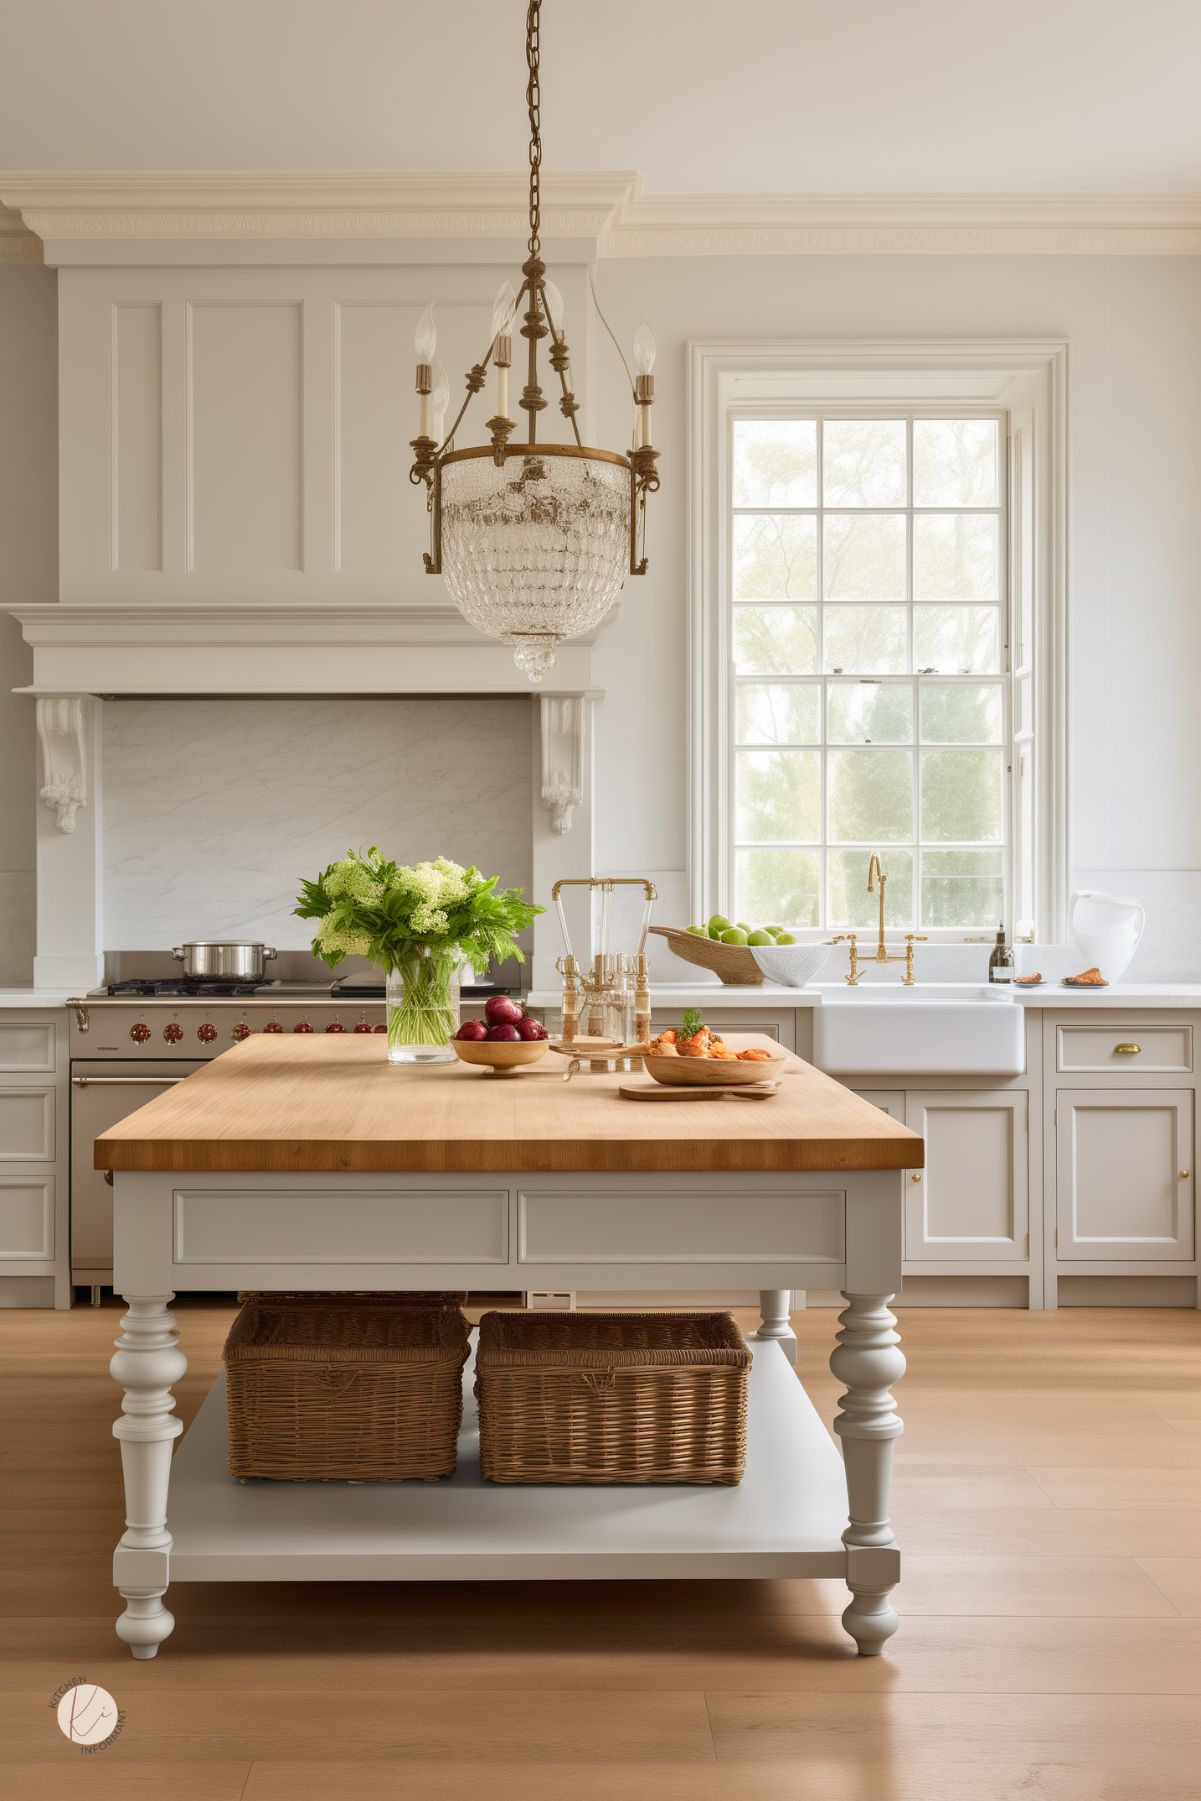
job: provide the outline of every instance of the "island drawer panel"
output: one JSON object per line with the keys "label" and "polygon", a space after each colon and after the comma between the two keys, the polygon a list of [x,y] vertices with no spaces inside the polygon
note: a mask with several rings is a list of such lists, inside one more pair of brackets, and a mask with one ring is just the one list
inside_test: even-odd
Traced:
{"label": "island drawer panel", "polygon": [[0,1020],[0,1075],[29,1074],[52,1074],[56,1066],[56,1051],[55,1030],[53,1023],[43,1021],[10,1018]]}
{"label": "island drawer panel", "polygon": [[628,1264],[635,1244],[638,1263],[699,1264],[827,1263],[838,1266],[845,1262],[845,1190],[792,1191],[784,1187],[767,1192],[729,1188],[697,1190],[682,1176],[679,1191],[640,1191],[635,1187],[578,1192],[538,1188],[518,1191],[518,1260],[523,1265],[555,1264],[578,1267]]}
{"label": "island drawer panel", "polygon": [[287,1262],[288,1266],[370,1264],[381,1268],[449,1264],[504,1264],[508,1263],[509,1195],[505,1189],[450,1189],[382,1188],[366,1192],[281,1187],[265,1190],[190,1186],[173,1191],[173,1261],[177,1266]]}
{"label": "island drawer panel", "polygon": [[1149,1073],[1189,1074],[1193,1067],[1192,1027],[1186,1023],[1110,1023],[1090,1022],[1086,1024],[1059,1024],[1056,1031],[1056,1068],[1061,1074],[1114,1073],[1125,1076]]}

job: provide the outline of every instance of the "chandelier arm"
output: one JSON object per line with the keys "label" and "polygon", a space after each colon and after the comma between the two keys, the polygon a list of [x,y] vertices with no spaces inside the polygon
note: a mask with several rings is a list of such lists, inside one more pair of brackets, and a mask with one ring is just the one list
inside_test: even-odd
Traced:
{"label": "chandelier arm", "polygon": [[615,348],[625,370],[630,387],[631,400],[635,400],[635,391],[634,380],[623,348],[601,306],[593,277],[592,265],[588,266],[589,289],[598,315],[607,333]]}
{"label": "chandelier arm", "polygon": [[556,328],[550,309],[543,280],[539,277],[537,286],[553,345],[565,364],[557,368],[563,397],[571,405],[562,408],[571,425],[576,444],[583,445],[576,415],[578,409],[572,389],[567,385],[566,372],[570,355],[565,336]]}
{"label": "chandelier arm", "polygon": [[[435,457],[440,457],[452,441],[475,393],[480,391],[478,386],[474,386],[469,382],[467,392],[452,425],[435,452]],[[483,359],[475,368],[481,372],[486,371],[493,355],[495,344],[495,338]]]}

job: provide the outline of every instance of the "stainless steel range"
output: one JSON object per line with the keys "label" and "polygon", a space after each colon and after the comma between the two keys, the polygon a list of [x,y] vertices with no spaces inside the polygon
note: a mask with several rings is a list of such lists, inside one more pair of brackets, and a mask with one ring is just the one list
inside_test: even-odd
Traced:
{"label": "stainless steel range", "polygon": [[[386,1033],[383,986],[270,981],[253,984],[198,982],[178,976],[165,980],[129,979],[71,1001],[71,1281],[92,1288],[94,1300],[112,1281],[112,1190],[104,1172],[93,1169],[93,1141],[112,1125],[253,1033]],[[463,987],[466,1007],[478,1011],[481,996],[505,991],[488,982]]]}

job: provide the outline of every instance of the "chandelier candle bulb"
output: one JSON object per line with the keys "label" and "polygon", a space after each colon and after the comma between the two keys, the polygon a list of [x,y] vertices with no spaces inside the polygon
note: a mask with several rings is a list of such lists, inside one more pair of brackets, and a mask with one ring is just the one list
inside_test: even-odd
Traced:
{"label": "chandelier candle bulb", "polygon": [[448,378],[442,365],[438,364],[433,374],[432,387],[429,400],[430,420],[430,434],[436,443],[440,444],[444,433],[446,412],[449,403],[450,393]]}

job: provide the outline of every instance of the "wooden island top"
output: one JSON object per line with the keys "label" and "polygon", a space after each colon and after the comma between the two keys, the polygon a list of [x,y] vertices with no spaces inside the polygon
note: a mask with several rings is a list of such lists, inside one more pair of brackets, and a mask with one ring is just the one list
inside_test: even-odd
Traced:
{"label": "wooden island top", "polygon": [[[768,1101],[722,1099],[646,1105],[621,1098],[617,1088],[643,1076],[578,1074],[564,1084],[565,1060],[555,1053],[513,1076],[501,1077],[460,1063],[391,1067],[379,1036],[259,1036],[238,1045],[110,1128],[95,1144],[95,1167],[116,1171],[437,1172],[546,1171],[769,1171],[914,1169],[923,1166],[922,1138],[790,1052],[783,1051],[782,1090]],[[731,1045],[777,1045],[757,1034],[730,1035]]]}

